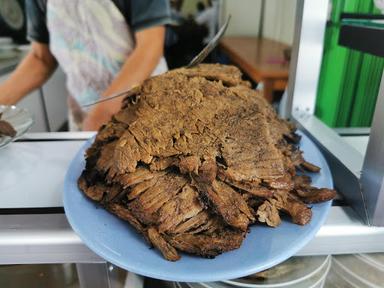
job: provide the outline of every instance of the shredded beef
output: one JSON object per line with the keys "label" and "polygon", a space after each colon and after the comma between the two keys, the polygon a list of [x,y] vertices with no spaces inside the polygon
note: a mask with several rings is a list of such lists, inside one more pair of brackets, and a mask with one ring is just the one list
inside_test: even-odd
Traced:
{"label": "shredded beef", "polygon": [[274,110],[242,77],[240,71],[232,66],[205,64],[190,69],[182,68],[149,79],[128,93],[123,101],[122,109],[112,117],[111,121],[100,129],[93,143],[86,153],[86,166],[78,182],[79,187],[87,197],[103,205],[106,209],[131,225],[168,260],[175,261],[180,258],[179,251],[209,257],[240,247],[250,225],[258,221],[275,228],[281,223],[281,213],[288,214],[294,223],[304,225],[310,221],[312,215],[311,210],[305,203],[315,203],[330,200],[335,197],[335,190],[312,187],[310,176],[296,174],[297,168],[301,171],[320,172],[320,168],[306,161],[298,145],[300,137],[295,131],[294,125],[278,118]]}

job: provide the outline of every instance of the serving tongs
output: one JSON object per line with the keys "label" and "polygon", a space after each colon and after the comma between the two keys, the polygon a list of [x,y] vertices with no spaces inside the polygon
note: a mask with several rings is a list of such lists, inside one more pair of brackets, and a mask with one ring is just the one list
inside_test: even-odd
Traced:
{"label": "serving tongs", "polygon": [[[231,16],[232,15],[229,15],[225,22],[218,32],[202,50],[199,54],[194,57],[186,67],[186,68],[190,68],[195,66],[201,63],[208,55],[218,44],[220,39],[221,39],[225,32],[228,26]],[[80,106],[86,108],[87,107],[104,102],[108,101],[112,99],[124,96],[129,95],[131,90],[136,88],[134,87],[127,90],[119,92],[104,98],[82,105]]]}

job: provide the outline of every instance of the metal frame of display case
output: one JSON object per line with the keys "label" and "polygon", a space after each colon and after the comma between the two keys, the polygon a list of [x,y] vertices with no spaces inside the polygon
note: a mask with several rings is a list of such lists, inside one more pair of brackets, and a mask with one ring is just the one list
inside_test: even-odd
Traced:
{"label": "metal frame of display case", "polygon": [[297,6],[296,23],[290,70],[290,74],[288,86],[288,97],[285,109],[285,114],[297,123],[299,127],[321,147],[331,167],[335,186],[341,193],[347,202],[367,225],[384,226],[384,135],[381,131],[384,131],[384,75],[381,81],[381,86],[376,105],[367,151],[365,157],[344,141],[334,130],[327,126],[314,115],[318,82],[322,57],[324,36],[328,12],[328,0],[311,1],[307,0],[297,0]]}

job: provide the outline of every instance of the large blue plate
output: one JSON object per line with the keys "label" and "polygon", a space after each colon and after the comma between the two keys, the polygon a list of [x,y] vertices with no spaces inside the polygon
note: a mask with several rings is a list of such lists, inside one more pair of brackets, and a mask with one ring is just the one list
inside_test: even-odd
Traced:
{"label": "large blue plate", "polygon": [[[225,253],[213,259],[205,259],[184,254],[178,262],[167,262],[158,251],[150,248],[143,238],[128,224],[109,213],[85,197],[77,187],[77,180],[85,166],[84,153],[94,139],[87,142],[77,154],[70,165],[65,179],[64,202],[65,213],[72,227],[86,245],[97,254],[108,261],[129,271],[150,277],[166,280],[177,281],[200,282],[224,280],[242,277],[271,267],[287,259],[297,252],[311,240],[324,222],[331,206],[331,201],[312,206],[313,216],[311,222],[304,226],[295,225],[285,219],[278,228],[269,228],[258,224],[252,227],[241,247],[237,250]],[[332,178],[327,163],[314,143],[307,136],[303,135],[300,146],[304,153],[306,160],[323,168],[320,173],[311,175],[314,186],[333,188]]]}

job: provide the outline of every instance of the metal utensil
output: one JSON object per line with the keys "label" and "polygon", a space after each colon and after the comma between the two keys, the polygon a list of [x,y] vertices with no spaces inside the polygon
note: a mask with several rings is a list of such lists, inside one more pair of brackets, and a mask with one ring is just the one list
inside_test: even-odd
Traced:
{"label": "metal utensil", "polygon": [[224,24],[217,33],[203,49],[198,55],[194,57],[190,63],[185,67],[190,68],[199,64],[203,61],[214,48],[218,45],[219,41],[224,34],[229,24],[230,18],[231,20],[231,16],[230,14]]}
{"label": "metal utensil", "polygon": [[[199,54],[194,57],[186,67],[186,68],[190,68],[199,64],[203,61],[214,48],[218,45],[219,41],[224,34],[229,24],[230,18],[231,20],[231,15],[229,15],[225,22],[218,32],[203,49]],[[81,105],[81,107],[87,107],[107,101],[116,98],[123,96],[130,92],[132,88],[129,89],[121,92],[119,92],[114,94],[107,97],[105,97],[96,101],[88,103],[84,105]]]}

